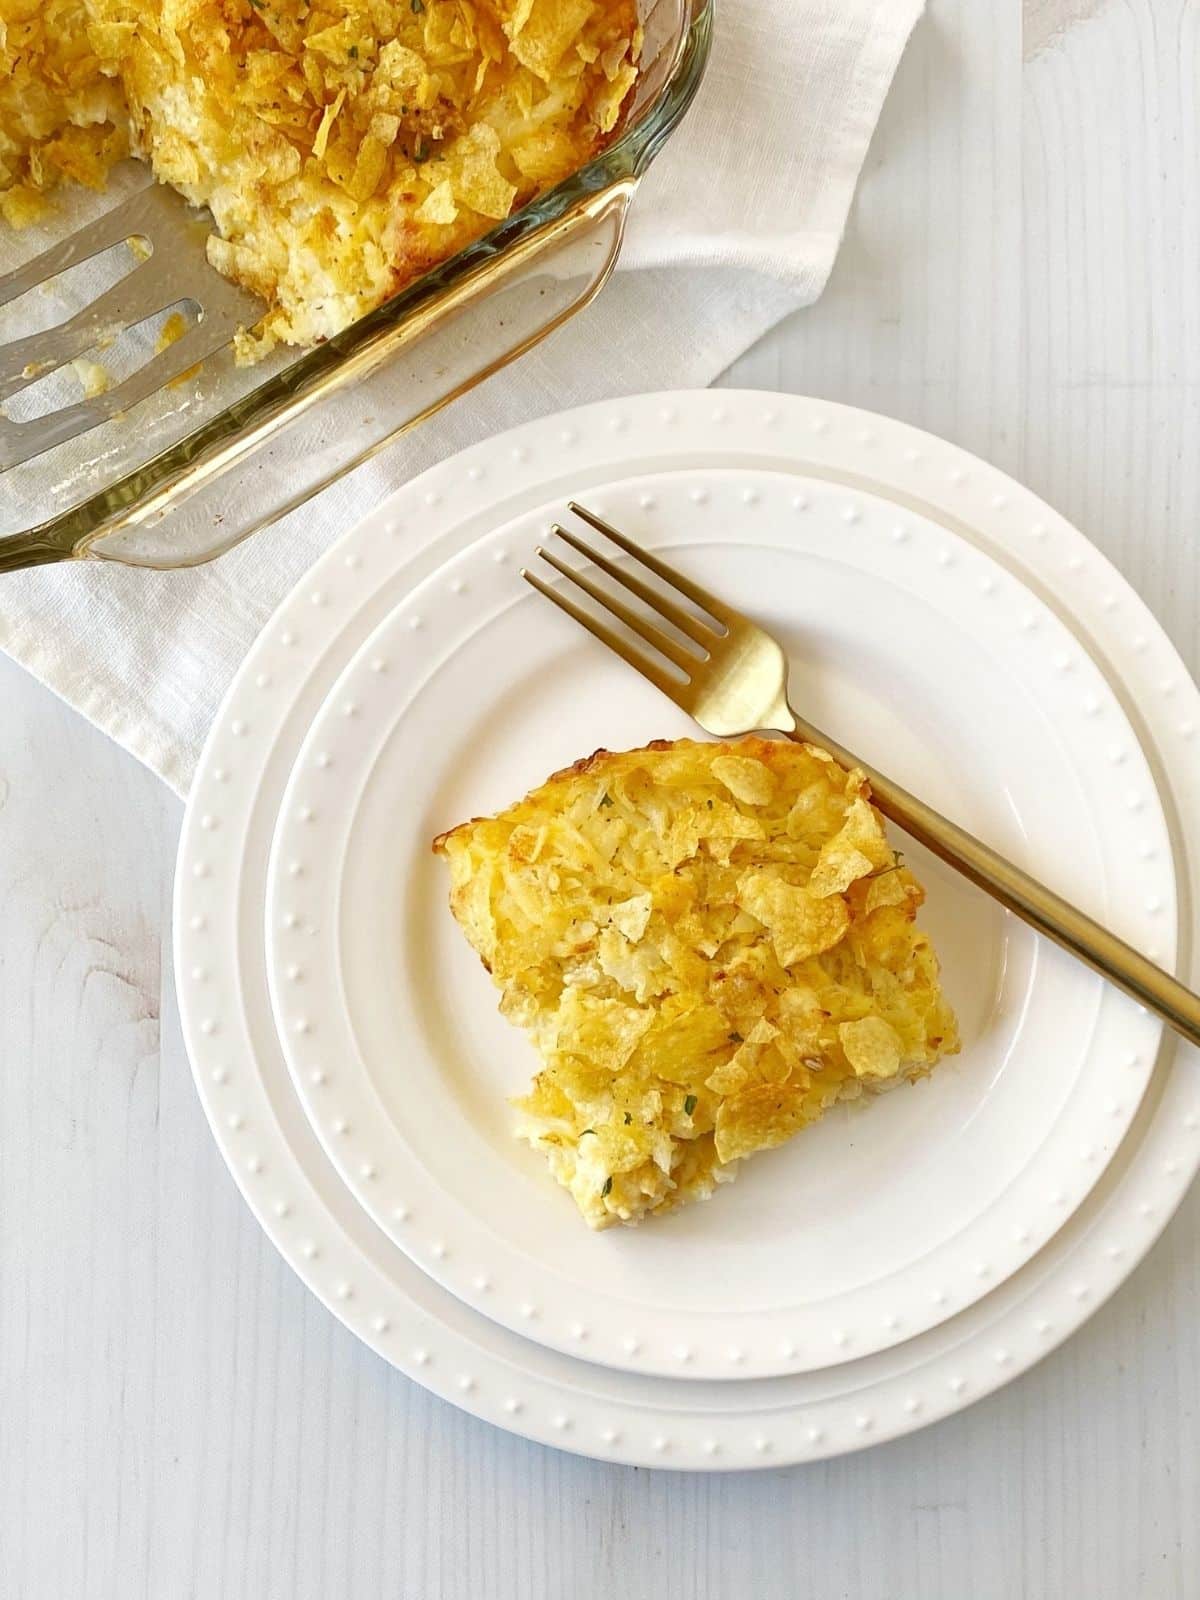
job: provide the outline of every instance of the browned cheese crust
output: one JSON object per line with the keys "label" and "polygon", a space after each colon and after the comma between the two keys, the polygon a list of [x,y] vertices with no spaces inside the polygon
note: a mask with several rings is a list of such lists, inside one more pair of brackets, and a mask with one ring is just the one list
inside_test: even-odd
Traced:
{"label": "browned cheese crust", "polygon": [[580,167],[612,137],[635,79],[640,37],[635,0],[0,0],[0,213],[15,227],[40,218],[50,192],[63,182],[102,187],[112,163],[131,151],[150,161],[158,178],[212,211],[218,228],[208,247],[213,265],[263,297],[271,310],[254,340],[243,338],[240,353],[249,360],[280,340],[304,345],[330,336]]}

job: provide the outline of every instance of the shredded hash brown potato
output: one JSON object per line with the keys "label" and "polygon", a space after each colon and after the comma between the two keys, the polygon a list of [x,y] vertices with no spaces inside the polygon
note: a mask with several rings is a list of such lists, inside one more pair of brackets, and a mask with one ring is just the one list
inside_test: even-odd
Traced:
{"label": "shredded hash brown potato", "polygon": [[734,744],[663,742],[619,755],[602,751],[575,764],[496,817],[466,822],[433,842],[451,869],[451,910],[501,991],[501,1011],[529,1033],[545,1062],[521,1108],[521,1135],[541,1151],[594,1229],[710,1195],[745,1156],[782,1143],[836,1104],[922,1077],[959,1043],[955,1018],[939,986],[938,958],[914,919],[924,891],[889,846],[864,777],[813,746],[748,738]]}
{"label": "shredded hash brown potato", "polygon": [[158,178],[212,211],[218,229],[207,246],[214,266],[264,298],[271,310],[245,356],[263,352],[278,340],[309,345],[338,331],[584,164],[611,136],[634,80],[641,39],[635,0],[0,0],[0,212],[14,227],[38,219],[48,193],[65,181],[102,188],[112,163],[131,152],[149,160]]}

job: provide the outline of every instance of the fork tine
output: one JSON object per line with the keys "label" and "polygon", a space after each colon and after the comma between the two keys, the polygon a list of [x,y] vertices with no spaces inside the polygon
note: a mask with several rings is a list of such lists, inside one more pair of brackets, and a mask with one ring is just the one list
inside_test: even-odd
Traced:
{"label": "fork tine", "polygon": [[554,524],[553,532],[583,556],[594,563],[614,581],[631,592],[653,611],[666,619],[671,625],[706,651],[716,639],[713,631],[681,607],[631,573],[619,567],[587,542],[559,524]]}
{"label": "fork tine", "polygon": [[554,589],[529,570],[521,569],[521,576],[538,592],[651,682],[672,700],[684,706],[683,695],[688,686],[671,677],[643,652],[632,646],[614,630],[607,627],[585,609]]}
{"label": "fork tine", "polygon": [[640,616],[615,595],[608,592],[585,575],[562,562],[551,552],[538,545],[536,553],[569,582],[581,589],[600,606],[619,619],[624,625],[689,676],[702,662],[701,658],[686,650],[646,619]]}
{"label": "fork tine", "polygon": [[603,518],[574,501],[569,501],[569,509],[645,567],[666,584],[673,587],[727,628],[738,619],[738,614],[711,593],[621,533]]}

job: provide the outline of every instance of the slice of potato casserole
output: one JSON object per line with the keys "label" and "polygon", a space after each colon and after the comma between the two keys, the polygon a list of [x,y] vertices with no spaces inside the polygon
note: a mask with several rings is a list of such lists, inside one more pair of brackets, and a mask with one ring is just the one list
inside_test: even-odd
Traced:
{"label": "slice of potato casserole", "polygon": [[258,348],[280,340],[305,344],[330,336],[585,163],[611,136],[634,79],[640,42],[636,0],[0,0],[0,211],[14,226],[37,218],[47,192],[64,180],[101,187],[112,163],[131,151],[149,160],[157,177],[213,212],[218,232],[209,242],[210,259],[220,270],[263,296],[270,307]]}
{"label": "slice of potato casserole", "polygon": [[959,1048],[955,1018],[939,986],[937,957],[914,919],[924,891],[890,847],[864,778],[813,746],[748,738],[734,744],[659,742],[621,755],[600,751],[550,780],[500,815],[463,824],[434,841],[451,870],[451,909],[501,991],[501,1011],[530,1034],[545,1063],[521,1106],[521,1135],[542,1151],[592,1228],[600,1228],[710,1194],[744,1156],[782,1143],[834,1105],[926,1075],[938,1058]]}

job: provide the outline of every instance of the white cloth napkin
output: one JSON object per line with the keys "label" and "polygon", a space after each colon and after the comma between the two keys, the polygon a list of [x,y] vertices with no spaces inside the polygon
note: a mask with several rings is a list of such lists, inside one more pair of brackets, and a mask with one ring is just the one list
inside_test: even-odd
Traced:
{"label": "white cloth napkin", "polygon": [[167,575],[100,564],[67,565],[0,577],[0,646],[182,793],[186,791],[215,709],[247,648],[275,607],[333,538],[421,468],[478,438],[557,409],[625,392],[706,385],[776,321],[819,297],[831,269],[866,150],[895,68],[925,0],[719,0],[712,59],[697,103],[648,176],[636,203],[621,270],[596,303],[546,344],[293,515],[207,567]]}

